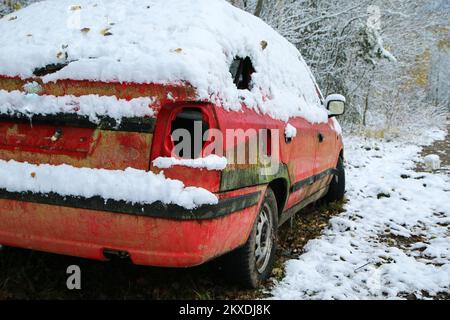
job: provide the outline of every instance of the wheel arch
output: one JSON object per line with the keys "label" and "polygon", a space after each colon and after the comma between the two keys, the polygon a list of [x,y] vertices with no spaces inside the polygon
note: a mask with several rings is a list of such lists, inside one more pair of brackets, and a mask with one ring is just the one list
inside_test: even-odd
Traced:
{"label": "wheel arch", "polygon": [[344,149],[341,149],[339,153],[339,157],[343,159],[344,160],[345,159],[344,156]]}
{"label": "wheel arch", "polygon": [[283,178],[279,178],[274,180],[269,183],[268,187],[270,187],[274,193],[276,198],[278,210],[279,217],[282,213],[286,204],[288,196],[288,181]]}

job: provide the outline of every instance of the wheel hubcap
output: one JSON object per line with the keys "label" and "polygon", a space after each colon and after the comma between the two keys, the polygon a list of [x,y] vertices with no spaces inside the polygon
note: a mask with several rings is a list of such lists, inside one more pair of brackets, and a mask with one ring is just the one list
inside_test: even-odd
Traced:
{"label": "wheel hubcap", "polygon": [[257,224],[256,237],[256,246],[255,251],[256,265],[257,271],[261,274],[265,271],[269,263],[273,245],[272,228],[272,216],[270,207],[265,203],[263,209],[259,216]]}

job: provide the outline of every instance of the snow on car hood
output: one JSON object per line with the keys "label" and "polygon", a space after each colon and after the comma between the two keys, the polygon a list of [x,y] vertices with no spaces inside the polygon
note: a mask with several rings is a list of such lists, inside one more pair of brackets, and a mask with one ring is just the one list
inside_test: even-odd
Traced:
{"label": "snow on car hood", "polygon": [[[56,81],[62,79],[87,80],[111,82],[166,83],[186,81],[195,87],[199,99],[220,103],[227,109],[240,110],[243,101],[247,105],[273,117],[285,121],[294,116],[301,116],[312,122],[326,122],[328,117],[317,96],[312,75],[297,49],[260,19],[232,6],[223,0],[107,0],[49,0],[31,5],[0,20],[0,75],[25,77],[33,77],[34,70],[53,64],[69,64],[60,70],[42,77],[44,82]],[[250,56],[257,72],[253,75],[253,88],[251,92],[238,90],[233,83],[228,67],[236,56]]]}

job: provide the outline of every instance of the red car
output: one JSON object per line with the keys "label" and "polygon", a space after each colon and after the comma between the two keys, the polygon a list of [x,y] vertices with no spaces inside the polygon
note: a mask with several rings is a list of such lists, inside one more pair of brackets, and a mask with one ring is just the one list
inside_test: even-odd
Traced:
{"label": "red car", "polygon": [[[334,117],[343,114],[345,99],[339,95],[323,98],[313,77],[297,50],[263,22],[221,1],[153,1],[144,12],[139,1],[134,4],[114,0],[101,10],[87,0],[69,10],[70,0],[36,4],[0,20],[0,50],[0,244],[98,260],[126,258],[139,265],[170,267],[193,267],[223,255],[235,278],[245,286],[256,287],[271,275],[277,243],[277,228],[306,206],[324,197],[329,201],[343,199],[345,189],[344,154],[340,128]],[[119,11],[127,7],[123,15],[114,16],[106,29],[92,17],[101,17],[105,10]],[[80,10],[89,17],[79,25],[66,31],[65,22]],[[153,47],[142,49],[151,39]]]}

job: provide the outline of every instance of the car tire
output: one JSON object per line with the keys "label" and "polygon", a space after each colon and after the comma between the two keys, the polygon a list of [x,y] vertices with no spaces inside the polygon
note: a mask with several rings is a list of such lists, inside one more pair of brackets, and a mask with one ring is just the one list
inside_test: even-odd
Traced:
{"label": "car tire", "polygon": [[329,189],[328,193],[325,198],[326,202],[330,203],[339,201],[344,200],[346,183],[345,178],[346,179],[344,162],[342,157],[339,157],[338,164],[337,163],[336,173],[333,177]]}
{"label": "car tire", "polygon": [[258,287],[271,276],[277,246],[278,214],[278,209],[275,195],[271,188],[268,188],[266,192],[257,217],[248,240],[244,246],[232,252],[225,257],[225,270],[231,279],[236,283],[244,288],[253,289]]}

